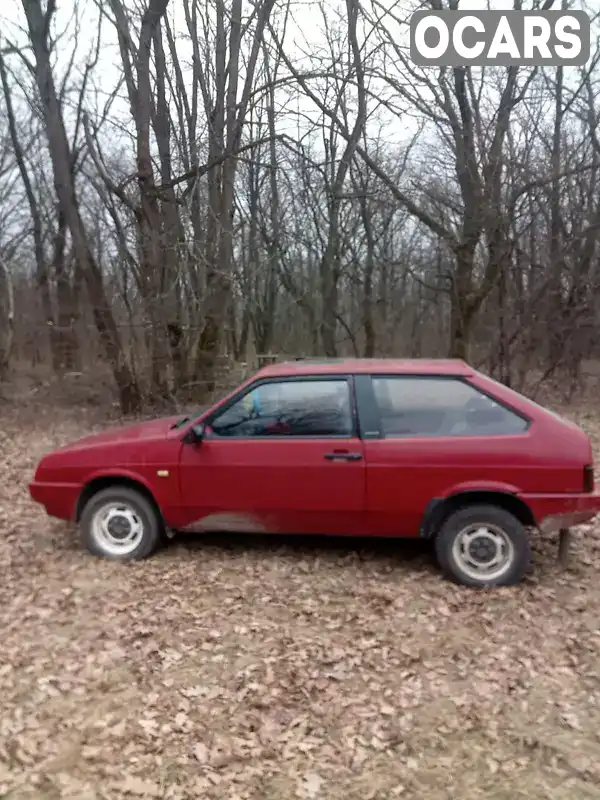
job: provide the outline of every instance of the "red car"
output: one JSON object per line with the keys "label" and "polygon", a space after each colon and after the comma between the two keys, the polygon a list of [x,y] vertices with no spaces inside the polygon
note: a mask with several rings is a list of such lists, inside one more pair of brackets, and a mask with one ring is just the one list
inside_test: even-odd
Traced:
{"label": "red car", "polygon": [[169,531],[234,531],[422,538],[434,540],[438,560],[446,576],[468,586],[511,585],[522,579],[531,557],[528,530],[557,531],[591,520],[600,510],[600,495],[594,493],[593,452],[587,435],[576,426],[457,360],[339,360],[304,360],[268,366],[228,396],[195,417],[165,418],[96,434],[46,455],[39,464],[29,493],[53,517],[80,522],[84,542],[92,553],[119,560],[147,558]]}

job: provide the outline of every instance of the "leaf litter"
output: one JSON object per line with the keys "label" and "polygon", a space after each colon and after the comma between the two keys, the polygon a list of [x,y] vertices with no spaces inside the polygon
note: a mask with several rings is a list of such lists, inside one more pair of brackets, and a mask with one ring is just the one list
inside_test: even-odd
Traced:
{"label": "leaf litter", "polygon": [[[0,622],[3,635],[0,656],[0,798],[69,798],[81,800],[228,798],[360,800],[392,798],[535,800],[600,797],[600,530],[596,524],[577,528],[569,570],[557,566],[555,540],[535,539],[533,571],[519,587],[475,593],[442,580],[425,546],[405,543],[341,542],[232,537],[182,537],[146,562],[121,566],[94,558],[82,550],[73,527],[49,519],[29,500],[27,484],[41,454],[107,423],[98,411],[24,406],[0,409],[0,442],[4,458],[4,480],[0,490]],[[600,417],[591,408],[570,408],[569,414],[589,431],[600,453]]]}

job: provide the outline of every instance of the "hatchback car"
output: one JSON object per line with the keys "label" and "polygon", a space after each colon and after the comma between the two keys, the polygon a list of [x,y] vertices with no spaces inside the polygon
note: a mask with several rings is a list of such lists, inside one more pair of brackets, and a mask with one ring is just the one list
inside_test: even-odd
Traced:
{"label": "hatchback car", "polygon": [[90,436],[46,455],[40,462],[29,492],[54,517],[79,522],[84,542],[92,553],[112,559],[139,559],[149,556],[172,531],[232,531],[390,537],[420,537],[432,540],[442,572],[457,582],[474,587],[515,584],[525,575],[530,559],[530,533],[537,528],[546,534],[585,522],[600,512],[600,495],[594,493],[593,455],[589,438],[580,428],[457,360],[340,360],[282,362],[265,367],[231,394],[196,416],[159,419]]}

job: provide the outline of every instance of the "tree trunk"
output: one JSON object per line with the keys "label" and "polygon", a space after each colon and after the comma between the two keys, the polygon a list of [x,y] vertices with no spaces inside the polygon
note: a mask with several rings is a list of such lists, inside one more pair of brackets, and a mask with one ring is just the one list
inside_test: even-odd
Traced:
{"label": "tree trunk", "polygon": [[451,310],[450,329],[450,342],[449,357],[463,360],[468,363],[470,358],[470,349],[473,325],[474,321],[474,312],[470,306],[461,298],[457,298],[452,304]]}
{"label": "tree trunk", "polygon": [[450,336],[449,357],[469,361],[472,330],[474,326],[476,312],[478,307],[472,294],[472,284],[473,264],[477,241],[474,237],[455,249],[456,265],[455,276],[451,294]]}
{"label": "tree trunk", "polygon": [[4,380],[9,367],[12,350],[14,333],[14,296],[11,275],[7,266],[0,259],[0,299],[1,303],[0,308],[0,382]]}
{"label": "tree trunk", "polygon": [[67,228],[65,216],[59,205],[57,228],[54,238],[53,247],[53,270],[56,283],[56,297],[58,314],[57,321],[56,340],[54,349],[55,367],[59,373],[77,368],[79,345],[74,327],[77,316],[77,306],[66,266],[66,238]]}
{"label": "tree trunk", "polygon": [[140,410],[141,400],[137,382],[127,363],[113,315],[105,293],[100,270],[93,256],[85,228],[80,215],[72,171],[72,159],[53,77],[48,42],[49,17],[42,12],[40,0],[22,0],[27,20],[30,39],[35,58],[35,76],[40,98],[53,170],[55,190],[72,237],[75,256],[84,274],[95,322],[106,359],[110,365],[118,391],[121,408],[124,413],[131,413]]}

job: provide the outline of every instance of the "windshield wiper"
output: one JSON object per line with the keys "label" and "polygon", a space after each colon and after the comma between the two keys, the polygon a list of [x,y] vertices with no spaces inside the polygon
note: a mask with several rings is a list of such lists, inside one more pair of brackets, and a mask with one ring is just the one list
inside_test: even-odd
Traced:
{"label": "windshield wiper", "polygon": [[196,409],[192,414],[185,416],[177,421],[176,423],[171,426],[171,430],[176,429],[181,427],[188,422],[198,417],[208,409],[210,406],[205,404]]}

